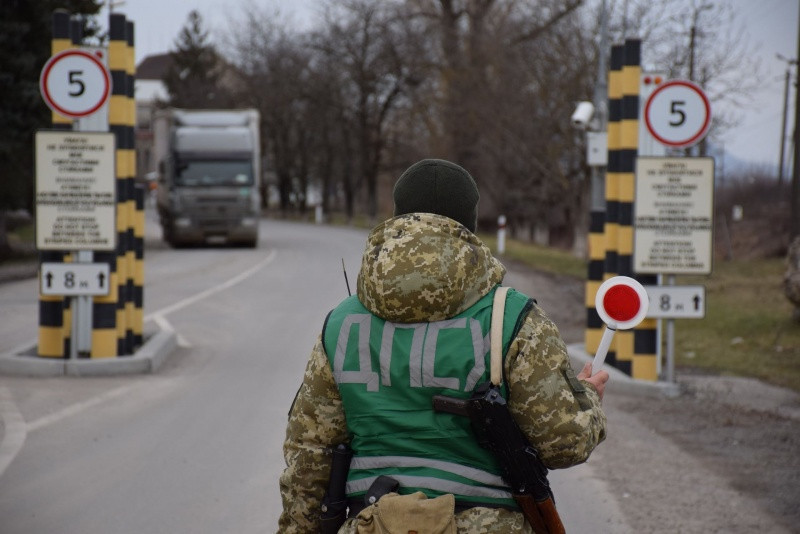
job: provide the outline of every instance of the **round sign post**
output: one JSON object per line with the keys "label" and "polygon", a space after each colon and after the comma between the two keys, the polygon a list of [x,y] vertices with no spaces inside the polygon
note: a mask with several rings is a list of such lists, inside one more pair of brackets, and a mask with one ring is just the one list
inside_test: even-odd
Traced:
{"label": "round sign post", "polygon": [[616,330],[626,330],[634,328],[644,319],[649,307],[649,299],[646,290],[639,282],[632,278],[624,276],[615,276],[604,281],[598,289],[595,299],[595,306],[598,314],[606,326],[592,364],[593,373],[597,371],[602,366]]}
{"label": "round sign post", "polygon": [[667,146],[675,148],[682,148],[692,146],[701,140],[708,132],[711,121],[711,108],[709,100],[701,88],[692,82],[683,80],[671,80],[658,87],[647,99],[644,111],[644,118],[646,126],[651,135],[659,142]]}
{"label": "round sign post", "polygon": [[111,78],[107,68],[96,55],[81,49],[69,49],[52,56],[45,64],[40,74],[40,91],[45,102],[53,111],[69,118],[80,119],[96,113],[107,101],[111,92]]}

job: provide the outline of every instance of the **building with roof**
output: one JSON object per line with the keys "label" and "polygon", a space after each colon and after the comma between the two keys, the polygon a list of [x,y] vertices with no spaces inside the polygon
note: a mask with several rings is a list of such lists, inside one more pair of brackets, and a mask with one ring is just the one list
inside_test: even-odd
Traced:
{"label": "building with roof", "polygon": [[134,95],[136,102],[135,147],[136,151],[137,178],[143,180],[152,179],[156,170],[153,158],[153,142],[152,119],[155,110],[166,105],[169,100],[169,95],[164,80],[172,64],[172,59],[169,53],[146,56],[137,67],[136,78],[134,84]]}

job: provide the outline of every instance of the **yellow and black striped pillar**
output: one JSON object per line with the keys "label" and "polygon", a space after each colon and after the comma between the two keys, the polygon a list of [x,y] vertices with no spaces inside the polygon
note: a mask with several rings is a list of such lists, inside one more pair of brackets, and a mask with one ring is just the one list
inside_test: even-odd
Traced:
{"label": "yellow and black striped pillar", "polygon": [[134,277],[134,315],[133,322],[134,346],[139,347],[144,343],[144,246],[145,224],[145,185],[136,183],[135,190],[136,214],[135,218],[134,235],[135,260]]}
{"label": "yellow and black striped pillar", "polygon": [[604,281],[605,263],[605,237],[604,233],[605,215],[605,210],[593,209],[590,214],[590,220],[588,242],[588,271],[585,291],[587,314],[587,327],[585,331],[585,345],[586,351],[592,354],[596,353],[603,333],[604,325],[597,312],[595,305],[595,298],[600,285]]}
{"label": "yellow and black striped pillar", "polygon": [[[603,219],[603,239],[597,238],[598,222],[590,230],[590,278],[587,284],[587,306],[591,303],[588,315],[586,339],[587,352],[595,352],[604,328],[594,308],[594,299],[598,286],[597,273],[602,256],[604,271],[601,281],[616,275],[630,276],[647,285],[656,284],[655,276],[646,275],[635,276],[632,269],[635,166],[638,153],[639,109],[639,93],[641,69],[641,40],[629,38],[624,44],[612,46],[609,71],[608,164],[605,183],[606,207]],[[657,321],[646,319],[632,331],[620,331],[616,333],[606,360],[611,365],[637,379],[657,381]],[[601,241],[605,247],[604,255],[598,251]]]}
{"label": "yellow and black striped pillar", "polygon": [[[37,354],[42,357],[65,358],[70,354],[70,339],[71,317],[69,303],[69,299],[61,296],[51,296],[39,295],[39,325]],[[58,9],[53,12],[52,24],[51,56],[73,47],[80,40],[80,36],[76,33],[69,14],[66,10]],[[63,262],[68,259],[62,251],[39,251],[39,258],[40,264],[44,262]],[[52,111],[51,125],[52,129],[72,130],[72,120]]]}
{"label": "yellow and black striped pillar", "polygon": [[[657,281],[654,275],[633,275],[633,222],[635,191],[635,170],[638,154],[640,94],[641,78],[641,41],[637,39],[625,41],[622,74],[622,87],[618,192],[619,211],[618,244],[618,266],[615,273],[635,278],[644,285],[654,285]],[[619,368],[629,368],[628,372],[633,378],[652,381],[657,380],[657,321],[653,319],[646,319],[631,331],[619,332],[616,348],[616,356]]]}
{"label": "yellow and black striped pillar", "polygon": [[126,185],[126,205],[127,215],[125,259],[127,276],[126,280],[125,303],[126,328],[125,335],[125,354],[133,354],[135,347],[135,279],[136,261],[135,246],[136,206],[135,186],[136,168],[135,143],[135,115],[134,84],[135,64],[134,60],[133,37],[134,28],[132,21],[126,20],[125,32],[126,40],[126,124],[125,124],[127,168]]}
{"label": "yellow and black striped pillar", "polygon": [[144,294],[144,262],[145,190],[143,185],[135,183],[137,174],[135,148],[136,104],[134,91],[136,74],[135,55],[134,25],[133,21],[127,20],[126,24],[128,52],[127,65],[127,94],[129,108],[128,125],[129,144],[131,148],[129,168],[132,188],[132,195],[129,200],[132,212],[131,227],[129,233],[131,251],[128,253],[131,260],[129,280],[131,284],[130,290],[131,308],[129,328],[132,337],[129,342],[134,349],[143,344],[144,320],[143,298]]}
{"label": "yellow and black striped pillar", "polygon": [[125,15],[111,13],[109,20],[109,33],[108,62],[112,83],[112,92],[109,103],[109,130],[114,133],[116,145],[116,169],[117,215],[116,220],[117,246],[115,251],[96,253],[96,261],[108,262],[110,267],[109,295],[102,297],[95,297],[93,309],[92,358],[120,356],[128,354],[125,342],[125,297],[127,274],[125,259],[127,219],[127,192],[126,187],[127,165],[127,143],[125,131],[127,120],[127,46]]}

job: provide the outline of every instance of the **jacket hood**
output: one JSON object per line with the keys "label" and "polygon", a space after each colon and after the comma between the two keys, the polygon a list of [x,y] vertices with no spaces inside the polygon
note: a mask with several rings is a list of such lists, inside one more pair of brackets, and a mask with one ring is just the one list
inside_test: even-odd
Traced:
{"label": "jacket hood", "polygon": [[372,313],[388,321],[404,323],[440,321],[457,315],[470,307],[503,280],[506,270],[479,238],[457,222],[444,216],[426,213],[411,213],[389,219],[372,230],[368,239],[357,281],[357,295],[362,304]]}

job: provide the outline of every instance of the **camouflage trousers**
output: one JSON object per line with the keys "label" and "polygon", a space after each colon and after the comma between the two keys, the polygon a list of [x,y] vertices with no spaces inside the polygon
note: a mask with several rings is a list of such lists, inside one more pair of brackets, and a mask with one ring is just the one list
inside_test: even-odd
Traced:
{"label": "camouflage trousers", "polygon": [[[458,534],[509,534],[514,533],[533,534],[531,527],[525,520],[521,513],[501,509],[473,508],[456,514],[456,524]],[[339,530],[337,534],[357,534],[357,518],[351,518],[346,521]]]}

